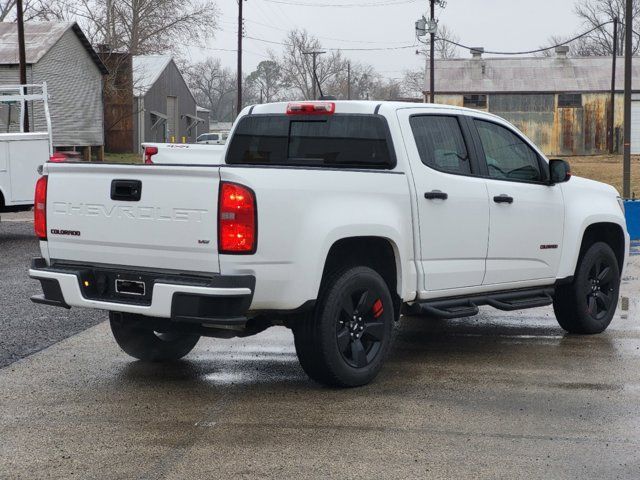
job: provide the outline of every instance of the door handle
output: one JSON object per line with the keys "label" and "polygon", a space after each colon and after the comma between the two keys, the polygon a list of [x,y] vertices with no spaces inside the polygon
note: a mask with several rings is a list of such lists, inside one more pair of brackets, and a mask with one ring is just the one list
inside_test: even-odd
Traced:
{"label": "door handle", "polygon": [[505,194],[502,194],[498,196],[494,196],[493,199],[495,203],[503,203],[512,204],[514,201],[513,197],[510,196]]}
{"label": "door handle", "polygon": [[115,201],[140,201],[141,198],[142,182],[138,180],[113,180],[111,186],[111,199]]}
{"label": "door handle", "polygon": [[425,198],[429,200],[438,199],[444,200],[448,199],[448,194],[439,190],[434,190],[430,192],[427,192],[424,194]]}

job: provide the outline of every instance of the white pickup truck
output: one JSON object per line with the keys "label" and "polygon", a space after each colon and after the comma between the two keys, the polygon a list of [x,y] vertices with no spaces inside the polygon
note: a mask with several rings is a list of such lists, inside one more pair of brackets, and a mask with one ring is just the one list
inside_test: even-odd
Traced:
{"label": "white pickup truck", "polygon": [[146,143],[142,143],[143,155],[142,159],[144,164],[171,164],[178,165],[182,164],[199,165],[219,165],[224,163],[224,157],[225,145],[201,144],[183,144],[161,143]]}
{"label": "white pickup truck", "polygon": [[[33,205],[34,198],[33,194],[34,186],[38,178],[38,167],[49,159],[52,152],[51,125],[48,108],[48,97],[46,84],[36,85],[0,85],[0,212],[24,210],[29,210]],[[38,108],[43,110],[47,130],[24,132],[24,120],[25,105],[28,101],[32,108]],[[30,93],[25,93],[25,89]]]}
{"label": "white pickup truck", "polygon": [[620,197],[611,186],[571,176],[566,161],[548,159],[519,131],[497,116],[456,107],[384,102],[308,102],[266,104],[244,109],[233,128],[223,164],[218,166],[110,165],[78,163],[46,164],[36,190],[35,226],[43,257],[34,260],[29,275],[41,281],[44,293],[33,298],[37,303],[108,310],[114,337],[123,350],[137,359],[156,361],[181,358],[191,350],[201,336],[226,337],[254,335],[275,324],[292,328],[301,365],[314,380],[334,386],[363,386],[376,376],[389,350],[393,323],[403,314],[445,318],[475,315],[482,304],[509,311],[553,304],[559,325],[571,333],[590,334],[605,331],[614,314],[629,243]]}

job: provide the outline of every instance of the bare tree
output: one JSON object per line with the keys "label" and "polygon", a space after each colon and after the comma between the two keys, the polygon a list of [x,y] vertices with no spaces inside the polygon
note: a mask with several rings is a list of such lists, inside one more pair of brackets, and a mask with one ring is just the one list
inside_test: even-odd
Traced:
{"label": "bare tree", "polygon": [[[272,54],[272,60],[278,62],[281,68],[283,80],[290,86],[290,92],[293,97],[300,99],[312,99],[313,95],[314,76],[311,56],[302,52],[323,51],[320,41],[304,30],[293,30],[288,34],[282,59],[278,59]],[[346,69],[346,61],[339,52],[331,51],[317,57],[317,65],[316,69],[317,79],[323,90],[332,80],[339,73]]]}
{"label": "bare tree", "polygon": [[[417,55],[424,55],[425,59],[424,68],[416,70],[405,70],[401,84],[403,94],[408,97],[421,97],[425,88],[425,81],[430,53],[428,49],[415,50]],[[454,44],[460,41],[458,36],[449,28],[443,24],[439,26],[435,47],[436,58],[443,59],[447,59],[458,58],[458,47]]]}
{"label": "bare tree", "polygon": [[425,81],[426,75],[424,69],[420,70],[409,70],[405,71],[402,81],[402,85],[405,96],[418,98],[422,96],[425,89]]}
{"label": "bare tree", "polygon": [[281,66],[276,61],[270,60],[259,62],[256,69],[246,79],[247,86],[252,94],[250,97],[256,97],[255,100],[268,103],[276,100],[286,87],[287,85],[283,78]]}
{"label": "bare tree", "polygon": [[0,21],[5,21],[3,20],[8,19],[10,13],[14,13],[12,11],[14,8],[16,1],[17,0],[0,0]]}
{"label": "bare tree", "polygon": [[568,43],[566,42],[572,38],[554,35],[549,37],[546,43],[539,48],[545,48],[547,49],[535,55],[546,57],[551,57],[555,56],[555,50],[549,47],[560,45],[565,45],[569,47],[568,55],[574,57],[588,56],[593,55],[591,47],[587,39],[583,37]]}
{"label": "bare tree", "polygon": [[[625,0],[581,0],[575,4],[575,13],[583,22],[584,30],[596,28],[594,32],[581,39],[576,48],[581,56],[600,55],[611,55],[613,51],[613,29],[611,24],[599,27],[603,23],[610,22],[617,17],[620,22],[618,30],[618,43],[617,50],[621,56],[624,52],[625,23]],[[634,31],[640,31],[640,0],[633,0]],[[634,34],[633,45],[633,53],[637,52],[640,45],[640,38]]]}
{"label": "bare tree", "polygon": [[435,48],[436,58],[445,59],[458,58],[458,47],[454,44],[460,42],[460,38],[456,35],[454,31],[445,25],[443,24],[438,27],[437,39],[436,37]]}
{"label": "bare tree", "polygon": [[403,87],[400,81],[396,79],[381,79],[374,89],[371,98],[377,100],[400,100],[403,96]]}
{"label": "bare tree", "polygon": [[215,2],[211,0],[37,0],[38,5],[34,6],[37,18],[45,20],[54,20],[77,21],[91,42],[95,44],[106,43],[114,50],[128,52],[134,55],[177,51],[186,44],[200,41],[213,36],[218,20],[218,12]]}
{"label": "bare tree", "polygon": [[234,72],[222,66],[219,59],[209,58],[204,61],[197,63],[185,69],[183,73],[189,86],[194,94],[197,104],[209,109],[213,118],[218,121],[231,121],[233,118],[235,94],[236,94],[236,76]]}
{"label": "bare tree", "polygon": [[[364,100],[374,98],[376,92],[379,86],[383,81],[382,77],[371,65],[350,61],[345,61],[345,67],[327,82],[327,86],[325,94],[329,94],[339,99],[346,99],[350,97],[353,100]],[[350,62],[350,66],[346,65]]]}
{"label": "bare tree", "polygon": [[[0,21],[15,21],[17,13],[15,8],[16,4],[16,0],[0,0]],[[45,0],[23,0],[24,18],[26,22],[36,17],[39,11],[42,7],[42,5]]]}
{"label": "bare tree", "polygon": [[[582,21],[582,32],[595,29],[592,33],[567,43],[576,35],[556,35],[549,37],[546,43],[540,47],[545,48],[565,43],[569,48],[569,55],[574,57],[587,56],[608,56],[613,54],[613,29],[612,20],[617,17],[619,21],[617,50],[619,55],[623,55],[625,47],[625,0],[580,0],[575,5],[575,13]],[[640,32],[640,0],[633,0],[634,30]],[[633,35],[633,54],[637,53],[640,46],[640,37]],[[552,48],[539,53],[540,56],[552,56],[556,53]]]}

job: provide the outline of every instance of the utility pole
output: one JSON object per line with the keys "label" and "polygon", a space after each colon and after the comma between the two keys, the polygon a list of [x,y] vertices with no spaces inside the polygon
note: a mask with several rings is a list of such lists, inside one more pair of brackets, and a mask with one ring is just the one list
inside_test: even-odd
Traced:
{"label": "utility pole", "polygon": [[351,65],[350,60],[347,64],[347,100],[351,100]]}
{"label": "utility pole", "polygon": [[431,23],[430,28],[431,28],[430,39],[430,103],[435,103],[435,79],[434,75],[435,67],[435,31],[433,27],[435,20],[435,4],[436,0],[430,0],[430,19]]}
{"label": "utility pole", "polygon": [[[20,85],[27,85],[26,66],[26,55],[24,29],[23,6],[22,0],[16,0],[17,18],[18,39],[19,61],[19,69]],[[23,114],[24,122],[22,126],[25,133],[30,131],[29,123],[28,106],[27,102],[23,102],[23,106],[24,110]],[[25,86],[21,89],[21,93],[27,94],[27,90]]]}
{"label": "utility pole", "polygon": [[625,55],[624,108],[624,148],[623,171],[623,196],[626,200],[631,197],[630,179],[631,169],[631,99],[632,77],[633,36],[633,0],[626,0],[625,21],[625,44],[624,51]]}
{"label": "utility pole", "polygon": [[613,34],[613,46],[612,69],[612,75],[610,99],[609,126],[609,133],[608,137],[609,149],[609,153],[613,155],[614,149],[614,140],[615,118],[615,101],[616,79],[617,45],[618,47],[618,17],[614,17]]}
{"label": "utility pole", "polygon": [[313,100],[318,100],[317,92],[318,88],[322,94],[322,91],[319,80],[317,76],[317,56],[326,53],[325,51],[310,51],[306,52],[302,52],[303,55],[312,55],[312,72],[313,94]]}
{"label": "utility pole", "polygon": [[242,98],[242,86],[243,82],[242,73],[242,46],[244,30],[243,19],[243,0],[238,0],[239,9],[238,10],[238,32],[237,63],[237,94],[236,117],[241,112],[243,103]]}

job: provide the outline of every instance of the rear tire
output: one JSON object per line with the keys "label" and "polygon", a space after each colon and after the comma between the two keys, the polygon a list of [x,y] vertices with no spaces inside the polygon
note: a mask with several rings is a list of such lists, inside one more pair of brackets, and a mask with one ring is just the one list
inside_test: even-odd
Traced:
{"label": "rear tire", "polygon": [[620,273],[616,256],[609,245],[601,241],[590,246],[582,257],[572,283],[558,287],[554,300],[554,312],[561,327],[570,333],[581,334],[596,334],[605,331],[613,319],[618,301],[620,282]]}
{"label": "rear tire", "polygon": [[296,351],[302,368],[313,380],[329,386],[346,387],[354,387],[364,385],[372,381],[380,370],[390,348],[393,328],[394,310],[392,298],[386,283],[378,273],[367,267],[355,267],[336,272],[324,282],[320,296],[313,312],[296,322],[293,329]]}
{"label": "rear tire", "polygon": [[143,316],[131,314],[110,312],[109,316],[112,332],[116,341],[122,350],[129,355],[140,360],[155,362],[177,360],[182,358],[194,348],[200,337],[199,335],[173,331],[157,332],[151,327],[144,325],[150,321]]}

